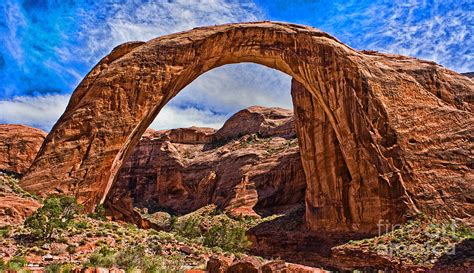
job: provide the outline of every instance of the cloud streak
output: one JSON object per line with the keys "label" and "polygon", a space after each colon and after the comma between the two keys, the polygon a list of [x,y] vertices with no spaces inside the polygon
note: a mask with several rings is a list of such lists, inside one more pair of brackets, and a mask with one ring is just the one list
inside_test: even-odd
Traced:
{"label": "cloud streak", "polygon": [[323,29],[327,29],[343,41],[358,49],[368,49],[391,53],[406,55],[423,59],[434,61],[458,72],[474,71],[474,52],[472,48],[474,41],[473,27],[474,23],[474,8],[471,0],[402,0],[386,1],[380,0],[371,2],[365,6],[351,2],[339,3],[335,11],[338,15],[332,20],[322,23]]}
{"label": "cloud streak", "polygon": [[8,100],[0,100],[0,109],[2,109],[2,113],[0,116],[0,123],[12,123],[28,125],[34,127],[47,131],[49,131],[56,121],[64,111],[69,100],[70,95],[46,94],[48,95],[34,96],[21,96]]}
{"label": "cloud streak", "polygon": [[[379,28],[374,31],[368,32],[365,38],[368,42],[365,47],[373,49],[431,60],[461,72],[474,71],[474,52],[469,45],[474,45],[473,29],[474,21],[474,7],[466,1],[459,0],[455,1],[446,0],[440,1],[412,0],[410,1],[393,1],[391,5],[381,5],[377,7],[373,6],[366,11],[366,18],[373,18],[365,24],[373,24],[377,19],[383,22]],[[453,5],[460,7],[452,10]]]}

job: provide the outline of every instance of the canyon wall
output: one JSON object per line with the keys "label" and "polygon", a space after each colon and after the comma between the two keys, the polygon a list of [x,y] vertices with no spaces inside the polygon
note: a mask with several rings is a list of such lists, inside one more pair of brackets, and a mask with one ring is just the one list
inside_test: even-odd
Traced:
{"label": "canyon wall", "polygon": [[133,207],[146,208],[149,213],[159,209],[181,214],[190,212],[209,204],[214,204],[231,214],[256,216],[257,212],[263,214],[278,212],[288,206],[304,203],[306,182],[298,148],[294,119],[292,111],[278,108],[251,107],[238,112],[227,121],[221,129],[214,133],[214,129],[193,127],[161,131],[147,131],[119,172],[117,181],[112,188],[106,200],[106,205],[115,219],[133,220]]}

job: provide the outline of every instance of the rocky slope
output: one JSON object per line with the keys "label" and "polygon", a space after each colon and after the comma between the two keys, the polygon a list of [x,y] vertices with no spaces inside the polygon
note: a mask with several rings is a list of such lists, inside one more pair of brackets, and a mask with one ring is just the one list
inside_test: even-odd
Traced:
{"label": "rocky slope", "polygon": [[227,121],[219,131],[207,128],[198,128],[176,129],[165,131],[147,131],[126,162],[119,173],[117,181],[109,193],[106,204],[116,219],[132,219],[131,206],[146,208],[151,212],[160,208],[177,213],[188,213],[209,204],[215,204],[220,208],[235,215],[256,215],[256,211],[265,214],[288,206],[304,202],[306,184],[300,157],[294,124],[294,118],[291,111],[278,108],[268,108],[255,106],[238,112]]}
{"label": "rocky slope", "polygon": [[12,124],[0,124],[0,171],[9,172],[17,174],[24,174],[30,166],[47,135],[44,131],[24,125]]}
{"label": "rocky slope", "polygon": [[21,189],[17,184],[17,179],[13,176],[0,172],[0,228],[14,225],[21,224],[25,218],[33,213],[40,205],[37,198]]}

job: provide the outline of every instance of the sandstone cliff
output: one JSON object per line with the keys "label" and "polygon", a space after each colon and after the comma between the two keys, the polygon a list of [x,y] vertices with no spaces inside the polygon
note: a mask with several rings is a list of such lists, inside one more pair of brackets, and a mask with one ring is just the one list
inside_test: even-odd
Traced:
{"label": "sandstone cliff", "polygon": [[222,209],[234,214],[255,215],[257,210],[261,213],[277,210],[283,206],[304,202],[306,184],[298,147],[294,125],[294,119],[291,111],[278,108],[251,107],[238,112],[225,123],[222,128],[213,134],[212,129],[200,128],[177,129],[155,132],[148,130],[120,171],[118,179],[108,196],[106,204],[116,217],[131,220],[131,206],[145,207],[150,210],[163,209],[179,213],[188,213],[208,204],[216,204]]}

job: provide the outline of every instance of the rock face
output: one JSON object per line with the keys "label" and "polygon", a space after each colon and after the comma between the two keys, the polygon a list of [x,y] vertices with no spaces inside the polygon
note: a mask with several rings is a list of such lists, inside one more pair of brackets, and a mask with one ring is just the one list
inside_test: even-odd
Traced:
{"label": "rock face", "polygon": [[0,171],[12,172],[18,174],[24,174],[30,166],[41,146],[47,134],[43,131],[38,129],[22,125],[10,124],[0,124]]}
{"label": "rock face", "polygon": [[234,139],[244,135],[257,134],[262,138],[276,136],[290,138],[296,136],[294,121],[294,116],[292,112],[285,109],[277,108],[269,108],[258,106],[254,106],[243,110],[233,116],[225,123],[223,127],[216,132],[215,137],[216,141],[224,141]]}
{"label": "rock face", "polygon": [[106,204],[116,219],[135,220],[132,211],[132,207],[144,207],[152,211],[157,208],[169,210],[178,213],[188,213],[212,203],[233,214],[256,215],[255,209],[262,213],[272,210],[277,210],[283,206],[304,202],[306,182],[298,148],[294,119],[292,111],[278,108],[268,108],[254,106],[236,113],[214,134],[212,129],[202,128],[176,129],[164,131],[147,131],[119,172],[118,178],[106,199]]}
{"label": "rock face", "polygon": [[[17,181],[14,177],[24,174],[33,161],[46,136],[44,131],[23,125],[9,124],[0,124],[0,227],[14,225],[22,223],[25,218],[33,213],[41,204],[26,194],[16,185]],[[4,173],[12,174],[14,176],[9,176]]]}
{"label": "rock face", "polygon": [[[469,78],[444,68],[435,63],[397,55],[383,54],[371,51],[356,51],[329,35],[314,28],[291,24],[267,22],[258,22],[205,27],[161,37],[145,42],[128,43],[116,48],[93,69],[75,90],[65,112],[48,136],[42,149],[20,184],[26,189],[43,195],[58,192],[73,194],[90,210],[103,201],[116,180],[119,170],[146,129],[165,104],[182,89],[200,75],[218,66],[241,62],[253,62],[283,71],[299,82],[314,99],[301,102],[302,116],[315,117],[298,126],[298,131],[308,135],[302,138],[313,143],[302,144],[301,155],[307,174],[308,191],[306,220],[311,230],[325,230],[368,232],[377,230],[377,223],[382,220],[396,224],[421,211],[435,217],[454,217],[469,219],[474,214],[473,197],[472,147],[474,82]],[[308,166],[323,159],[319,151],[331,153],[324,165]],[[315,140],[315,132],[326,134],[316,136],[324,140]]]}

